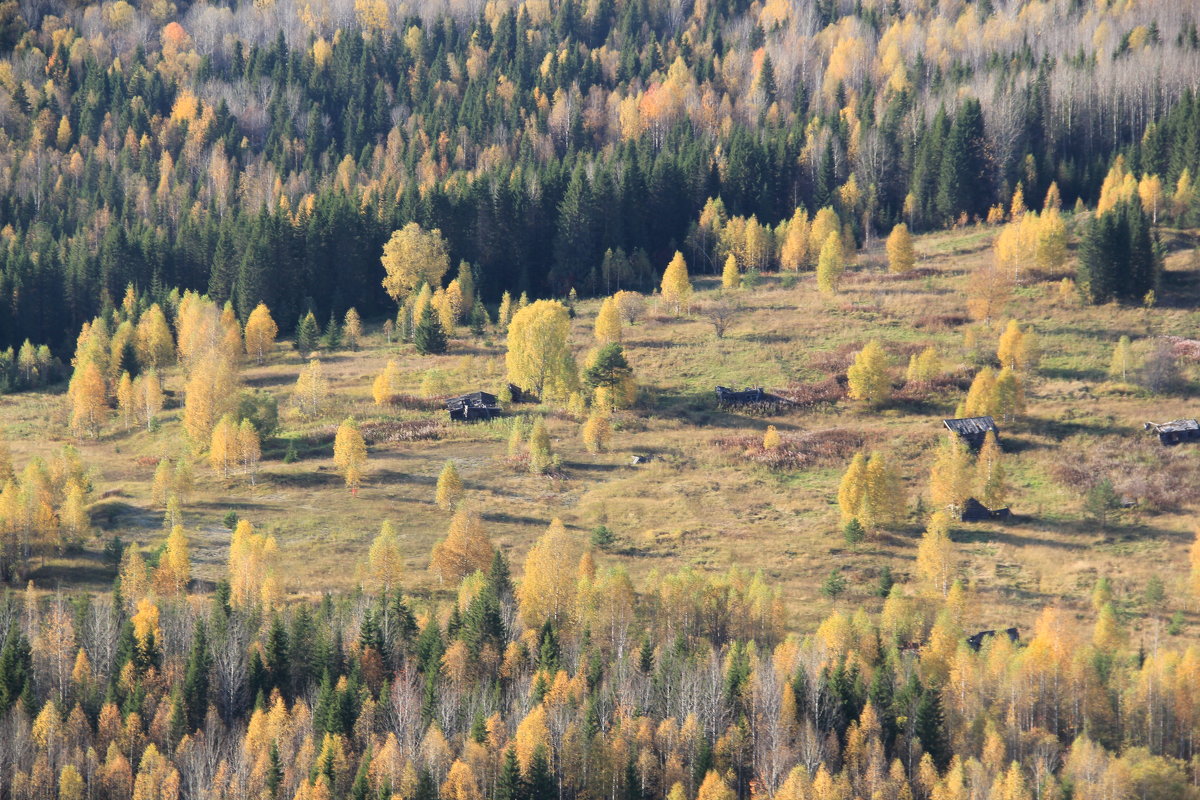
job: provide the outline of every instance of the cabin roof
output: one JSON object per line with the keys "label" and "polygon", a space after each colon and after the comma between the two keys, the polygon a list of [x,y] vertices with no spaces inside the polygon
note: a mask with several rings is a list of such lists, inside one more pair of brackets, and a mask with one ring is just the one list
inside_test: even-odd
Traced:
{"label": "cabin roof", "polygon": [[462,404],[464,403],[471,404],[496,405],[497,399],[496,395],[481,391],[477,391],[453,397],[447,399],[447,404]]}
{"label": "cabin roof", "polygon": [[1195,419],[1180,419],[1162,423],[1148,423],[1156,433],[1173,433],[1189,431],[1200,431],[1200,423]]}
{"label": "cabin roof", "polygon": [[997,428],[993,417],[989,416],[952,419],[942,420],[950,431],[960,435],[981,435],[991,431],[996,432]]}

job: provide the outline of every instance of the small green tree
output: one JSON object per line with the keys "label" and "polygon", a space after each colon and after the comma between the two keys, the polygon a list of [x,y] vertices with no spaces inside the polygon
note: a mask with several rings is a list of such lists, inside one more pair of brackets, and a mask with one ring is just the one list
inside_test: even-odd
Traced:
{"label": "small green tree", "polygon": [[417,352],[422,355],[441,354],[447,351],[447,340],[446,335],[433,304],[429,303],[425,305],[420,319],[414,331],[413,339]]}
{"label": "small green tree", "polygon": [[830,598],[835,600],[845,592],[847,587],[847,582],[840,569],[834,568],[824,580],[821,587],[821,593]]}
{"label": "small green tree", "polygon": [[296,338],[297,349],[304,355],[316,349],[320,333],[318,324],[314,315],[311,310],[303,316],[298,324]]}

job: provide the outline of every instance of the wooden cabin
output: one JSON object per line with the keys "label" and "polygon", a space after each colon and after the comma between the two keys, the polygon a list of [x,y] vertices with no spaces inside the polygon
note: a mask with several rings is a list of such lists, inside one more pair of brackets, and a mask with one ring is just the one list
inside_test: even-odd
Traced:
{"label": "wooden cabin", "polygon": [[1014,643],[1020,643],[1019,629],[1015,627],[1011,627],[1002,631],[992,630],[987,630],[979,632],[967,638],[966,641],[969,647],[975,651],[979,650],[986,639],[999,633],[1003,633],[1008,636],[1009,640]]}
{"label": "wooden cabin", "polygon": [[469,421],[488,420],[500,416],[501,412],[496,395],[485,392],[478,391],[447,399],[446,404],[451,420],[458,421]]}
{"label": "wooden cabin", "polygon": [[951,419],[943,420],[945,427],[963,439],[972,449],[977,450],[983,446],[987,433],[992,431],[999,439],[999,431],[994,420],[991,416]]}
{"label": "wooden cabin", "polygon": [[1160,443],[1166,446],[1172,446],[1184,442],[1200,440],[1200,423],[1195,419],[1180,419],[1162,423],[1156,423],[1148,422],[1144,423],[1144,430],[1152,431],[1159,437]]}
{"label": "wooden cabin", "polygon": [[717,386],[715,391],[718,403],[722,405],[740,405],[767,402],[768,396],[761,387],[736,390],[721,386]]}
{"label": "wooden cabin", "polygon": [[974,522],[994,520],[1007,520],[1011,518],[1011,513],[1008,507],[993,510],[986,507],[974,498],[968,498],[960,514],[960,521],[965,522]]}

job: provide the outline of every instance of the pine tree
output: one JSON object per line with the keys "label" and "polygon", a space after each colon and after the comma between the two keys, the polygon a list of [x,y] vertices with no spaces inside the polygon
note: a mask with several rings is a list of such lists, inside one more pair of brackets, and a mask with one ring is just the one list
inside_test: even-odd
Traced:
{"label": "pine tree", "polygon": [[197,621],[184,673],[183,695],[188,731],[193,731],[201,727],[208,709],[209,695],[209,676],[212,666],[212,659],[209,651],[204,620]]}
{"label": "pine tree", "polygon": [[888,268],[891,273],[905,273],[911,271],[915,265],[915,257],[912,239],[907,226],[903,223],[896,224],[886,242],[886,250],[888,258]]}
{"label": "pine tree", "polygon": [[817,280],[818,288],[827,295],[831,295],[837,292],[841,277],[845,267],[845,260],[840,232],[832,231],[826,237],[820,249],[817,265]]}
{"label": "pine tree", "polygon": [[938,181],[936,202],[939,215],[946,221],[953,221],[964,213],[969,217],[981,217],[985,214],[991,193],[990,175],[987,151],[987,141],[980,102],[973,98],[966,98],[959,108],[942,152]]}
{"label": "pine tree", "polygon": [[436,491],[436,504],[445,511],[451,511],[458,505],[463,496],[464,490],[463,483],[457,471],[453,461],[447,461],[437,480]]}
{"label": "pine tree", "polygon": [[611,410],[628,405],[626,396],[628,386],[632,381],[633,371],[625,357],[621,344],[612,343],[597,350],[584,371],[584,382],[597,393],[596,405]]}
{"label": "pine tree", "polygon": [[514,747],[510,746],[506,749],[500,772],[496,782],[494,800],[528,800],[528,795]]}
{"label": "pine tree", "polygon": [[331,351],[339,349],[342,342],[342,331],[337,319],[332,310],[331,310],[324,334],[322,335],[320,343],[323,349]]}
{"label": "pine tree", "polygon": [[877,340],[871,340],[855,357],[854,362],[847,371],[848,393],[851,398],[865,401],[871,405],[878,405],[888,400],[891,395],[891,377],[888,371],[888,362],[887,355]]}
{"label": "pine tree", "polygon": [[356,422],[353,418],[347,418],[338,427],[335,438],[333,460],[344,478],[346,486],[356,493],[364,478],[367,461],[367,448]]}
{"label": "pine tree", "polygon": [[938,769],[945,769],[949,762],[953,752],[947,734],[939,689],[930,687],[924,691],[917,706],[914,729],[917,738],[926,752],[930,755]]}
{"label": "pine tree", "polygon": [[676,314],[680,313],[688,308],[693,290],[688,272],[688,266],[682,254],[677,250],[664,272],[660,288],[664,302]]}
{"label": "pine tree", "polygon": [[437,312],[432,303],[425,305],[413,334],[413,341],[418,353],[422,355],[433,355],[445,353],[448,347],[445,331]]}

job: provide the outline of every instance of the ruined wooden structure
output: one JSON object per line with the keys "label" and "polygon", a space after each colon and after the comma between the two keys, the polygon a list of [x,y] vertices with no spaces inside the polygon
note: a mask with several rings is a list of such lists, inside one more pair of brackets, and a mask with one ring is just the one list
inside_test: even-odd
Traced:
{"label": "ruined wooden structure", "polygon": [[487,392],[478,391],[446,399],[446,405],[452,421],[469,421],[488,420],[501,415],[501,410],[496,396]]}
{"label": "ruined wooden structure", "polygon": [[1009,640],[1014,643],[1019,643],[1020,639],[1018,628],[1012,627],[1002,631],[992,630],[987,630],[979,632],[967,638],[966,641],[969,647],[974,651],[978,651],[986,639],[997,634],[1002,633],[1008,636]]}
{"label": "ruined wooden structure", "polygon": [[942,420],[946,428],[960,437],[973,449],[978,450],[983,446],[987,433],[992,431],[999,439],[999,431],[994,420],[991,416],[950,419]]}
{"label": "ruined wooden structure", "polygon": [[1183,442],[1200,441],[1200,423],[1195,419],[1180,419],[1162,423],[1144,422],[1144,430],[1152,431],[1159,437],[1160,443],[1166,446],[1172,446]]}
{"label": "ruined wooden structure", "polygon": [[724,409],[736,409],[740,411],[752,413],[772,413],[778,411],[780,407],[789,404],[785,399],[769,393],[760,387],[753,387],[737,390],[722,386],[716,386],[715,393],[718,407]]}
{"label": "ruined wooden structure", "polygon": [[1008,520],[1012,516],[1009,508],[989,509],[974,498],[967,498],[959,517],[962,522],[974,522],[996,520]]}

